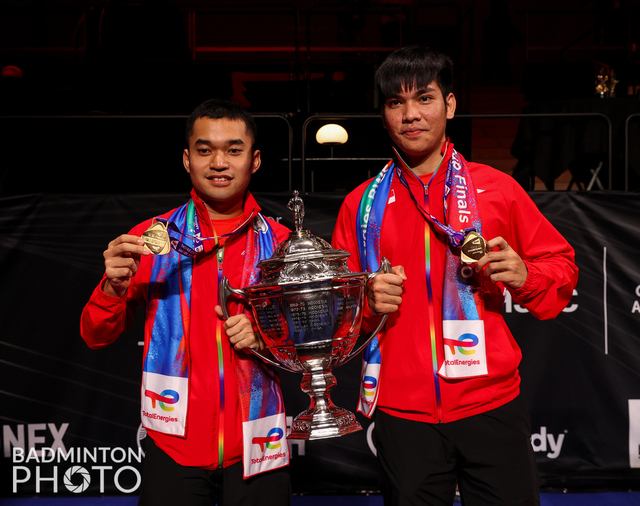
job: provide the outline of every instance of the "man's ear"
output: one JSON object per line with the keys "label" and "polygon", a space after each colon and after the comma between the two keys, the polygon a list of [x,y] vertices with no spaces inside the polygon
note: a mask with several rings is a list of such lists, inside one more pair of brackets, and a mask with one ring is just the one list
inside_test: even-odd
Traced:
{"label": "man's ear", "polygon": [[450,93],[447,97],[445,103],[446,101],[447,113],[447,119],[453,119],[455,115],[456,105],[456,101],[455,97],[453,93]]}
{"label": "man's ear", "polygon": [[252,167],[251,174],[255,174],[260,167],[261,163],[261,159],[260,150],[254,150],[253,154],[252,155]]}
{"label": "man's ear", "polygon": [[184,149],[183,154],[183,164],[187,172],[190,173],[190,168],[189,151],[188,149]]}

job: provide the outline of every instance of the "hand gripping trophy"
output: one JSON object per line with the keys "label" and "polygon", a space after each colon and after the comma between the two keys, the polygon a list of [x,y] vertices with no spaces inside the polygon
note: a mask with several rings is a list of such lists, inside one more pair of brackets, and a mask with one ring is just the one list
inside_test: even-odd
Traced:
{"label": "hand gripping trophy", "polygon": [[303,229],[304,204],[296,190],[287,207],[293,211],[295,228],[286,241],[279,245],[272,257],[257,263],[261,271],[260,283],[240,289],[232,288],[226,276],[220,282],[220,296],[225,317],[229,318],[227,306],[229,298],[235,296],[249,303],[262,337],[273,359],[254,351],[262,359],[289,372],[302,372],[301,389],[311,397],[310,407],[295,418],[288,438],[311,440],[342,436],[362,429],[353,413],[333,404],[328,392],[337,382],[331,371],[356,356],[382,328],[386,321],[385,314],[376,329],[365,337],[364,343],[353,351],[359,336],[368,283],[379,273],[390,272],[390,265],[386,258],[382,260],[380,269],[374,273],[353,273],[347,268],[346,261],[350,253],[334,249],[324,240]]}

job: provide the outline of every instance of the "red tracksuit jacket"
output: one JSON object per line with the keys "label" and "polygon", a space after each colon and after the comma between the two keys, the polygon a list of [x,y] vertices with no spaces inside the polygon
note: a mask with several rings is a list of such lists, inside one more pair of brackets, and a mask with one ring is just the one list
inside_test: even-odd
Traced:
{"label": "red tracksuit jacket", "polygon": [[[217,265],[215,250],[204,254],[199,254],[193,268],[190,347],[190,393],[187,432],[185,438],[149,431],[150,435],[159,447],[181,465],[212,469],[229,466],[241,461],[243,453],[241,419],[237,390],[237,382],[232,363],[231,353],[245,353],[235,351],[227,339],[223,339],[224,409],[220,409],[218,357],[214,322],[217,318],[213,308],[218,304]],[[142,257],[138,271],[125,295],[119,298],[106,295],[101,288],[104,280],[97,286],[84,309],[81,319],[81,335],[90,348],[100,348],[109,345],[128,329],[138,306],[146,307],[150,274],[150,257]],[[240,287],[246,237],[244,233],[227,238],[223,263],[223,273],[234,287]],[[195,202],[203,238],[213,236],[213,228],[204,204],[192,190],[192,197]],[[259,206],[251,194],[247,193],[242,221],[259,211]],[[289,230],[270,219],[270,224],[280,243],[287,238]],[[133,228],[130,234],[141,235],[151,223],[150,219]],[[223,432],[223,462],[218,462],[219,436]],[[145,325],[151,324],[147,319]]]}
{"label": "red tracksuit jacket", "polygon": [[[408,279],[404,283],[403,299],[399,310],[389,316],[380,344],[382,363],[380,375],[377,407],[392,415],[407,419],[431,423],[450,422],[494,409],[518,396],[520,379],[518,369],[521,353],[502,316],[504,286],[484,278],[485,329],[488,369],[488,376],[469,379],[454,379],[434,378],[429,333],[429,318],[425,269],[424,220],[399,179],[395,177],[391,188],[396,200],[387,205],[381,232],[381,255],[390,260],[392,266],[403,265]],[[578,270],[574,261],[574,250],[552,225],[546,220],[526,193],[512,177],[485,165],[469,163],[470,172],[476,189],[483,237],[488,240],[501,235],[524,261],[529,272],[525,285],[519,289],[509,289],[515,302],[525,307],[538,319],[554,318],[570,302],[577,279]],[[333,237],[333,247],[350,251],[349,268],[357,272],[362,271],[357,246],[358,206],[368,183],[364,183],[346,197],[339,214]],[[442,326],[442,295],[446,237],[431,226],[431,262],[436,328],[438,369],[443,361]],[[443,195],[446,170],[439,170],[429,188],[429,213],[444,223]],[[423,187],[413,178],[407,178],[418,202],[423,203]],[[439,382],[441,401],[437,403],[435,381]],[[453,148],[451,144],[442,166],[446,167]]]}

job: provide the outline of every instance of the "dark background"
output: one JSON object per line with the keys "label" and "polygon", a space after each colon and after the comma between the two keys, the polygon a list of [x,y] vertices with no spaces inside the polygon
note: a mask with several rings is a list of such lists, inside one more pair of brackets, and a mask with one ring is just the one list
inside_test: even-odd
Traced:
{"label": "dark background", "polygon": [[[430,45],[454,58],[458,118],[451,123],[449,132],[462,155],[515,175],[526,189],[554,189],[554,181],[569,170],[579,183],[589,183],[591,169],[604,160],[601,178],[606,189],[638,191],[640,182],[640,157],[637,146],[639,116],[631,118],[628,143],[625,139],[625,120],[638,112],[640,81],[638,46],[640,32],[638,0],[495,0],[440,2],[413,0],[250,1],[158,0],[4,0],[0,8],[0,116],[4,116],[0,141],[0,194],[9,195],[41,191],[75,191],[81,182],[96,181],[107,192],[116,186],[119,193],[175,191],[173,178],[145,177],[150,167],[171,171],[179,164],[180,128],[158,132],[158,122],[126,121],[130,117],[186,116],[203,100],[213,97],[232,99],[256,114],[276,113],[290,123],[290,133],[261,128],[263,155],[272,160],[287,158],[283,185],[273,181],[273,175],[258,182],[265,191],[289,190],[289,166],[299,179],[292,184],[302,187],[303,158],[331,157],[335,158],[388,157],[388,142],[378,121],[343,121],[350,133],[349,143],[330,152],[328,147],[318,147],[313,139],[320,122],[303,127],[314,114],[378,114],[381,101],[374,87],[374,75],[378,66],[392,50],[410,43]],[[461,115],[514,114],[545,112],[602,112],[613,121],[612,162],[609,168],[606,123],[584,132],[579,119],[566,130],[558,120],[515,135],[520,128],[515,118],[463,119]],[[309,160],[304,171],[304,190],[324,191],[347,189],[366,176],[371,164],[335,162],[321,167]],[[601,68],[613,69],[617,83],[614,98],[596,99],[595,78]],[[16,117],[55,117],[56,120],[23,124]],[[103,118],[99,121],[71,121],[67,117]],[[320,152],[301,153],[305,143]],[[94,179],[76,176],[98,172]],[[291,140],[291,158],[287,152],[288,135]],[[116,134],[111,118],[119,119]],[[556,144],[548,145],[550,132]],[[576,110],[571,104],[583,99]]]}

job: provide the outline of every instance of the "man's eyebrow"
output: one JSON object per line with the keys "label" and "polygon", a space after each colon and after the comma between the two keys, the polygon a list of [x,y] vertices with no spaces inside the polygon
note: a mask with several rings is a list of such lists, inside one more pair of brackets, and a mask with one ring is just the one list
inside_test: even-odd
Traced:
{"label": "man's eyebrow", "polygon": [[[204,139],[197,139],[194,144],[196,146],[200,146],[204,145],[208,146],[212,146],[212,142],[208,140]],[[226,141],[227,146],[228,145],[243,145],[246,143],[241,139],[230,139]]]}
{"label": "man's eyebrow", "polygon": [[415,96],[424,94],[430,92],[434,92],[438,90],[436,88],[431,86],[426,86],[428,87],[417,89],[415,90],[413,94]]}

